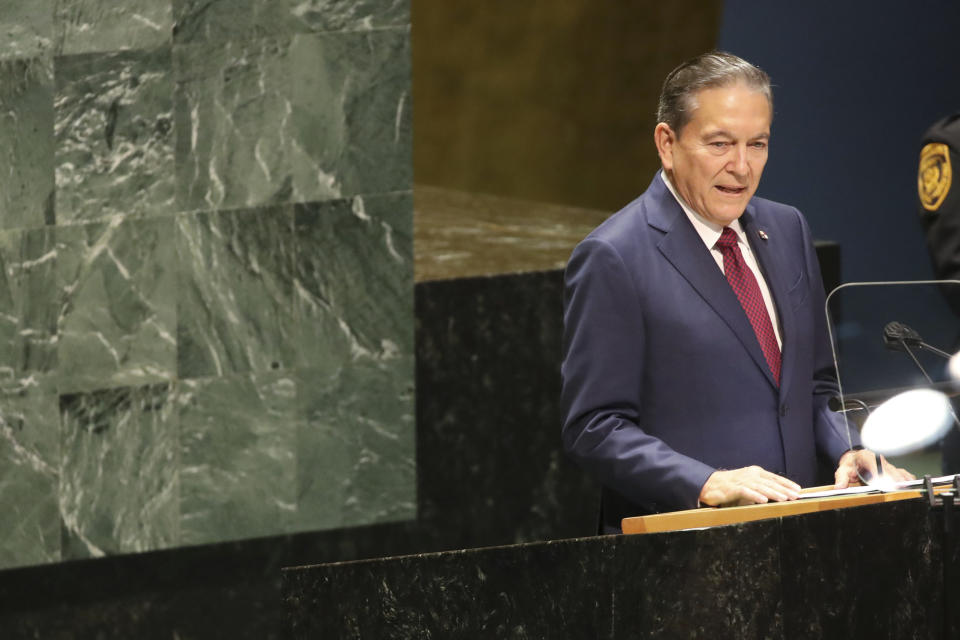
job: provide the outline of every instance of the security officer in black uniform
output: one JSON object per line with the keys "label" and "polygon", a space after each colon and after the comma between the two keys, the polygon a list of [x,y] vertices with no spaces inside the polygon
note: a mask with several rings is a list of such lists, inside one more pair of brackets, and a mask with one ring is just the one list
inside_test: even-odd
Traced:
{"label": "security officer in black uniform", "polygon": [[[918,193],[919,211],[936,278],[944,280],[960,280],[960,184],[955,184],[955,172],[960,166],[960,111],[944,118],[933,124],[923,136],[918,173]],[[942,443],[942,468],[944,473],[955,473],[960,471],[960,430],[954,428],[949,431]],[[947,301],[956,314],[960,317],[960,285],[944,291]]]}
{"label": "security officer in black uniform", "polygon": [[[960,147],[960,111],[936,122],[923,136],[918,173],[918,188],[919,210],[926,235],[926,240],[937,279],[960,280],[960,185],[954,185]],[[950,298],[949,303],[960,316],[960,298]]]}

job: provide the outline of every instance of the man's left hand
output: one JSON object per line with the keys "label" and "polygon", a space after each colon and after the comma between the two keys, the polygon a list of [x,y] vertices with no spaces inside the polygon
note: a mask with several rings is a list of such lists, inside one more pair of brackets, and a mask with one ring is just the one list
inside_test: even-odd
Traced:
{"label": "man's left hand", "polygon": [[[835,488],[840,489],[847,488],[851,483],[859,480],[858,472],[866,476],[872,477],[877,475],[876,454],[872,451],[866,449],[846,451],[840,459],[835,475]],[[895,482],[914,480],[915,476],[907,471],[889,463],[883,456],[879,456],[882,464],[882,474]]]}

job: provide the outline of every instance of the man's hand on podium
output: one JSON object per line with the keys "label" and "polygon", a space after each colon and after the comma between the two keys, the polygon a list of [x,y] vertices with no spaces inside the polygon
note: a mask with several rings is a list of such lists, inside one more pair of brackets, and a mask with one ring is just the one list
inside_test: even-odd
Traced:
{"label": "man's hand on podium", "polygon": [[699,498],[699,503],[711,506],[731,506],[791,500],[798,498],[801,487],[788,479],[765,470],[757,465],[733,470],[719,470],[711,474],[702,488]]}
{"label": "man's hand on podium", "polygon": [[856,482],[859,478],[859,473],[872,478],[877,475],[877,459],[881,460],[882,470],[882,475],[893,482],[898,482],[916,479],[914,475],[904,469],[892,465],[884,457],[866,449],[848,450],[840,459],[835,475],[835,488],[840,489],[847,488],[851,482]]}

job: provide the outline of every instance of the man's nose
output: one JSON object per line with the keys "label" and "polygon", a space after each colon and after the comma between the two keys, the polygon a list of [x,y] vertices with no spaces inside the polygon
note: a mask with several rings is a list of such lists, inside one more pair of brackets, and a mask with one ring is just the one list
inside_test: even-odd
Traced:
{"label": "man's nose", "polygon": [[747,160],[747,150],[745,145],[735,145],[733,149],[733,155],[730,159],[728,166],[728,170],[735,175],[742,176],[747,174],[749,170]]}

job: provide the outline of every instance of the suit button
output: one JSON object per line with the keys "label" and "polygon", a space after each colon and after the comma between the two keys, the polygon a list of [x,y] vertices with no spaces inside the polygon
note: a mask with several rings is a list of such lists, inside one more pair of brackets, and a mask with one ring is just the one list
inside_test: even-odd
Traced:
{"label": "suit button", "polygon": [[788,411],[788,406],[785,402],[782,406],[781,404],[780,413],[781,417],[785,417]]}

